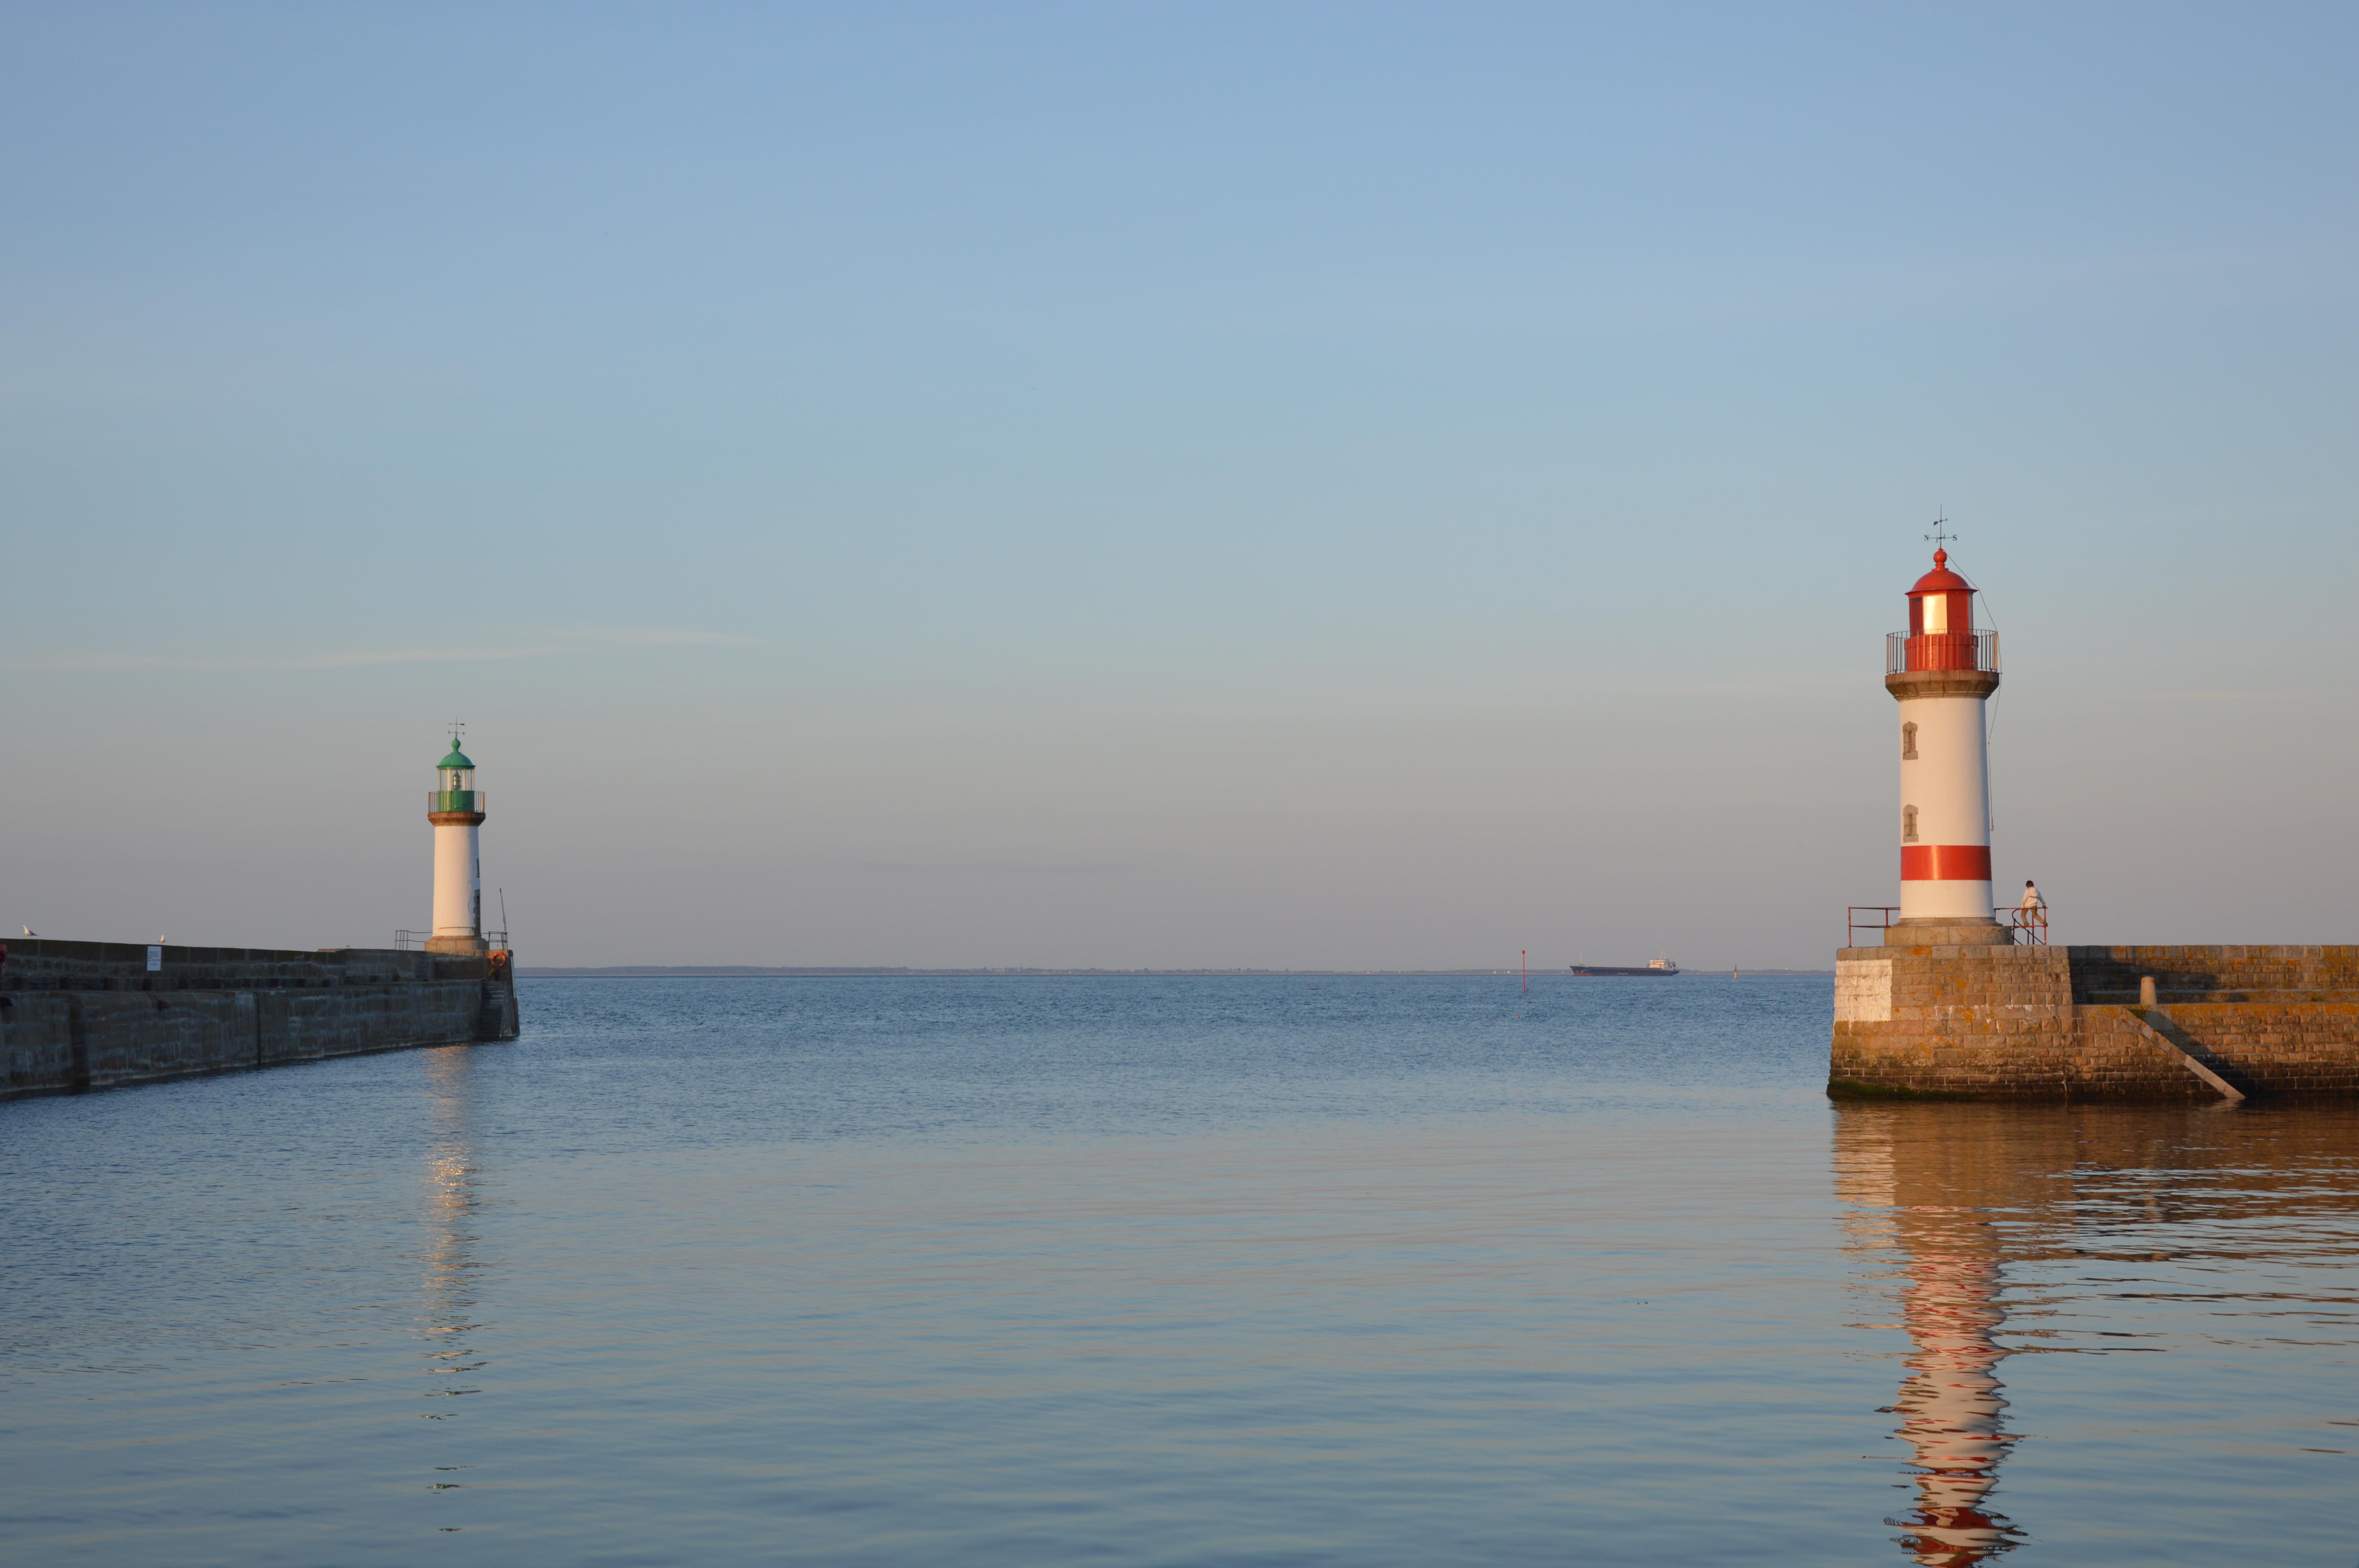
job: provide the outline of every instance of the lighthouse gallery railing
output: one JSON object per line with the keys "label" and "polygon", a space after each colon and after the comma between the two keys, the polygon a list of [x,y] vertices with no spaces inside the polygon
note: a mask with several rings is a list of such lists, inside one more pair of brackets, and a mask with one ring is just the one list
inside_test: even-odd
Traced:
{"label": "lighthouse gallery railing", "polygon": [[1997,633],[1990,631],[1925,633],[1894,633],[1887,635],[1887,674],[1945,670],[2000,672]]}

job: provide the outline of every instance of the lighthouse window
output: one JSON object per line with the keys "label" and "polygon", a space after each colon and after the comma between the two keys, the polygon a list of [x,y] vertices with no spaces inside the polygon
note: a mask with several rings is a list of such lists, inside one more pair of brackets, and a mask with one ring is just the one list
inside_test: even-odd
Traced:
{"label": "lighthouse window", "polygon": [[1919,755],[1917,740],[1918,725],[1912,721],[1902,725],[1902,759],[1907,760],[1916,760]]}
{"label": "lighthouse window", "polygon": [[1917,842],[1919,838],[1918,822],[1919,809],[1913,806],[1906,806],[1904,809],[1904,825],[1903,842]]}

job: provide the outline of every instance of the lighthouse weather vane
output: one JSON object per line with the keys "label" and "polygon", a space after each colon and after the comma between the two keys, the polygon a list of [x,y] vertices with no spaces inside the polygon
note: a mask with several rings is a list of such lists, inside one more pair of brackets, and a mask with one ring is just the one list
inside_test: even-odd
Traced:
{"label": "lighthouse weather vane", "polygon": [[1946,508],[1937,519],[1935,531],[1923,535],[1926,540],[1936,543],[1937,549],[1945,549],[1946,543],[1954,541],[1957,535],[1946,530]]}

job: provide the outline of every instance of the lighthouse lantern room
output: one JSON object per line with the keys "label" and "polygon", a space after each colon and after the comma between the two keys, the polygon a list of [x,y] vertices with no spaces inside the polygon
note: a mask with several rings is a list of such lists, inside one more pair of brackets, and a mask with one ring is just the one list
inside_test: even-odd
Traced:
{"label": "lighthouse lantern room", "polygon": [[1908,590],[1908,629],[1887,638],[1886,688],[1898,703],[1900,915],[1886,939],[1898,945],[2005,945],[2014,938],[1994,915],[1985,705],[2000,681],[1996,634],[1974,629],[1974,586],[1949,567],[1946,548],[1936,548],[1932,568]]}
{"label": "lighthouse lantern room", "polygon": [[429,819],[436,830],[432,935],[427,950],[449,954],[481,955],[487,951],[482,932],[479,829],[485,816],[484,795],[475,788],[474,765],[462,750],[455,726],[450,752],[438,764],[438,786],[429,794]]}

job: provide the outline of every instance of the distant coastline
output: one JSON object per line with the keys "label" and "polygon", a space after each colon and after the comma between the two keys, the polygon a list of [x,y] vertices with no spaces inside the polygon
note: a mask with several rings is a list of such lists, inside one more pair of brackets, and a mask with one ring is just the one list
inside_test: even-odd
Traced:
{"label": "distant coastline", "polygon": [[[1519,972],[1512,968],[1377,969],[1179,968],[1119,968],[838,967],[665,966],[518,967],[518,979],[670,978],[873,978],[1092,977],[1113,978],[1262,977],[1514,977]],[[1742,977],[1832,977],[1833,969],[1749,968],[1741,969]],[[1712,979],[1721,970],[1690,970],[1683,978]],[[1537,979],[1562,972],[1533,971]]]}

